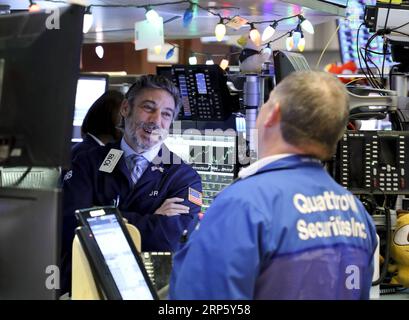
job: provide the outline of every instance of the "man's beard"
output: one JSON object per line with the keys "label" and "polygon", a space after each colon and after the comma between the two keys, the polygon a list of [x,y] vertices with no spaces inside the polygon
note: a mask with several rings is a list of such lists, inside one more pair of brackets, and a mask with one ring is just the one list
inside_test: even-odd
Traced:
{"label": "man's beard", "polygon": [[[131,138],[136,147],[144,152],[149,150],[158,144],[162,142],[167,137],[168,131],[164,129],[153,123],[140,121],[130,128]],[[139,138],[137,132],[138,130],[142,130],[149,134],[149,137],[157,139],[157,141],[153,143],[150,140],[149,143],[144,143],[143,138]]]}

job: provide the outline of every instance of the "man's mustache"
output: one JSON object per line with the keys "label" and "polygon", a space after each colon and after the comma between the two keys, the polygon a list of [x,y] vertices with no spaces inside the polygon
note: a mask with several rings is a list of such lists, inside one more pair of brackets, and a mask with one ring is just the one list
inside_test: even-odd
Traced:
{"label": "man's mustache", "polygon": [[137,128],[141,128],[147,131],[151,132],[156,135],[160,136],[162,138],[166,136],[168,132],[167,131],[167,130],[161,128],[161,127],[154,123],[144,122],[140,122],[137,126]]}

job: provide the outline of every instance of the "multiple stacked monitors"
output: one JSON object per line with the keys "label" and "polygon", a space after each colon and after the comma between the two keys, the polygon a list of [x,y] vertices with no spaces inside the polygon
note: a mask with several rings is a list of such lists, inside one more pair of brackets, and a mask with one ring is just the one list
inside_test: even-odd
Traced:
{"label": "multiple stacked monitors", "polygon": [[[349,0],[347,9],[346,10],[346,18],[338,19],[339,30],[338,31],[339,40],[341,55],[341,59],[343,63],[354,61],[357,67],[360,67],[357,48],[357,41],[360,47],[364,47],[368,40],[373,35],[365,26],[361,26],[358,39],[358,29],[364,21],[364,11],[365,5],[375,4],[376,0]],[[383,38],[380,36],[373,41],[368,49],[373,52],[367,51],[368,56],[380,69],[383,62],[383,54],[377,54],[374,52],[382,52],[383,46]],[[386,55],[385,66],[388,66],[392,61],[390,55]],[[364,67],[362,59],[361,60],[362,67]],[[374,67],[371,63],[370,68]]]}

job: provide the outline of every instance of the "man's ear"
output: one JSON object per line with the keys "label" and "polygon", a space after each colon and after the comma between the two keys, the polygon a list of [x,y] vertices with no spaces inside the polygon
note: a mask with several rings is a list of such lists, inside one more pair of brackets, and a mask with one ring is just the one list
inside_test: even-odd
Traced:
{"label": "man's ear", "polygon": [[130,111],[130,107],[129,103],[127,99],[124,99],[121,104],[120,111],[121,116],[125,118],[128,116]]}
{"label": "man's ear", "polygon": [[277,103],[276,103],[268,114],[266,118],[265,125],[267,127],[271,127],[277,125],[281,122],[281,108],[279,104]]}

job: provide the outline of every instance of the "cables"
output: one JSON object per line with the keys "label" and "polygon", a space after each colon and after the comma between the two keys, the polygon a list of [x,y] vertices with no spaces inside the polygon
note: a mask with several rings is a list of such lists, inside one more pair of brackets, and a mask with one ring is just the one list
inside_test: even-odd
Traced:
{"label": "cables", "polygon": [[[387,270],[390,259],[390,255],[391,235],[391,216],[389,208],[385,205],[384,208],[385,218],[386,238],[384,260],[380,274],[379,278],[376,281],[372,282],[372,286],[375,286],[380,284],[384,281],[387,274]],[[386,201],[386,195],[385,197],[385,203]]]}
{"label": "cables", "polygon": [[359,27],[358,26],[357,35],[356,49],[358,56],[358,60],[360,68],[365,76],[365,77],[370,84],[374,87],[377,88],[377,86],[369,76],[366,72],[365,70],[368,70],[368,66],[367,65],[367,69],[364,69],[362,65],[361,59],[365,61],[366,64],[366,62],[363,55],[361,51],[359,40],[359,34],[362,27],[363,25],[364,27],[364,23],[361,23]]}

